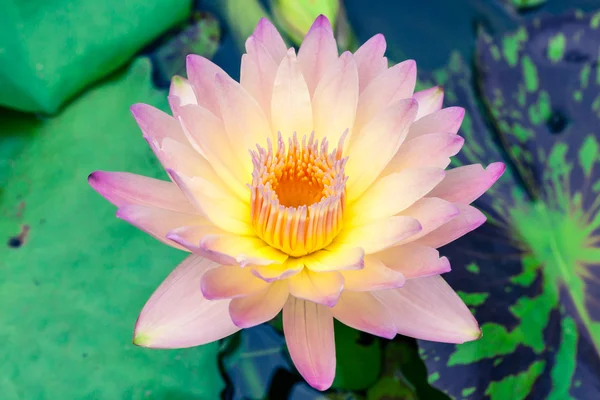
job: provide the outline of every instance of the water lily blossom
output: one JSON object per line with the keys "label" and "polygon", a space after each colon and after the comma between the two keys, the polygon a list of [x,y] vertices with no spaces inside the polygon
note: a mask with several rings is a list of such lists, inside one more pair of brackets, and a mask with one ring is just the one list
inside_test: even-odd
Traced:
{"label": "water lily blossom", "polygon": [[400,334],[426,340],[460,343],[480,338],[480,329],[470,311],[440,275],[451,270],[449,261],[436,250],[483,224],[486,216],[470,205],[500,177],[506,167],[501,163],[463,166],[445,171],[465,141],[457,133],[465,113],[461,107],[442,108],[443,91],[437,87],[414,93],[417,66],[411,59],[388,68],[383,35],[375,35],[354,53],[339,54],[329,21],[322,15],[316,19],[297,52],[287,46],[273,25],[264,18],[246,43],[246,54],[242,56],[240,84],[232,79],[222,69],[203,57],[191,55],[187,58],[188,79],[174,77],[169,96],[172,116],[142,103],[131,108],[146,140],[168,173],[170,182],[123,172],[93,172],[88,179],[93,188],[118,207],[117,216],[171,246],[191,253],[162,283],[143,308],[135,327],[134,344],[154,348],[179,348],[205,344],[272,319],[282,311],[284,332],[292,361],[309,384],[322,391],[330,387],[335,374],[334,318],[349,326],[388,339]]}

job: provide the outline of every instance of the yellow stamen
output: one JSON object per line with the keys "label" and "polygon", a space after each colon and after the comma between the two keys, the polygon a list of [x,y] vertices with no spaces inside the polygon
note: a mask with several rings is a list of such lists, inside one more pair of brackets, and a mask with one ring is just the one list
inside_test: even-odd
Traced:
{"label": "yellow stamen", "polygon": [[267,150],[257,145],[257,150],[251,152],[254,169],[252,174],[251,195],[251,220],[256,234],[271,246],[280,250],[294,257],[302,256],[319,250],[330,244],[342,227],[346,196],[345,191],[346,178],[344,174],[345,158],[341,158],[341,151],[345,135],[340,139],[337,149],[328,154],[328,143],[325,138],[321,142],[314,140],[314,132],[308,140],[305,135],[300,143],[295,135],[288,140],[288,152],[281,134],[279,134],[276,152],[269,139]]}

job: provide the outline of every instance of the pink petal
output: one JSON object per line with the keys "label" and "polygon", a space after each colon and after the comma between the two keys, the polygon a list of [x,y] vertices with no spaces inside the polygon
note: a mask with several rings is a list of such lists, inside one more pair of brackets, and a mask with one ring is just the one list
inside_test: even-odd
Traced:
{"label": "pink petal", "polygon": [[230,263],[235,263],[243,266],[250,265],[261,265],[282,264],[288,259],[288,255],[268,245],[260,239],[256,237],[240,236],[223,234],[221,235],[209,235],[202,238],[199,244],[200,249],[216,259],[222,259],[222,257],[230,257]]}
{"label": "pink petal", "polygon": [[344,291],[341,296],[339,301],[331,310],[334,318],[347,325],[355,329],[369,333],[378,336],[390,339],[395,337],[397,330],[392,316],[389,312],[387,308],[370,293]]}
{"label": "pink petal", "polygon": [[184,144],[188,143],[176,119],[162,111],[156,108],[146,104],[139,103],[133,105],[130,109],[136,121],[143,133],[144,137],[152,138],[153,139],[160,143],[163,139],[167,137]]}
{"label": "pink petal", "polygon": [[485,215],[473,207],[467,205],[455,204],[460,211],[460,214],[445,224],[421,238],[416,240],[415,243],[436,248],[443,246],[461,237],[482,225],[486,220]]}
{"label": "pink petal", "polygon": [[251,95],[252,95],[261,108],[268,120],[270,120],[271,106],[271,101],[274,81],[278,66],[263,45],[257,42],[255,38],[251,36],[246,42],[246,47],[249,53],[243,55],[241,64],[240,81],[241,86]]}
{"label": "pink petal", "polygon": [[445,172],[441,169],[408,169],[400,172],[391,174],[378,180],[368,188],[364,194],[353,204],[348,213],[348,225],[357,226],[394,215],[409,207],[428,193],[444,178]]}
{"label": "pink petal", "polygon": [[208,222],[201,224],[176,227],[167,232],[166,237],[167,239],[196,254],[200,255],[213,261],[223,265],[230,264],[237,264],[231,256],[218,254],[209,252],[200,247],[200,242],[205,236],[219,234],[227,234],[212,224],[213,223]]}
{"label": "pink petal", "polygon": [[271,284],[267,289],[255,294],[246,297],[233,299],[230,304],[229,311],[233,322],[240,328],[249,328],[271,320],[281,311],[289,295],[288,287],[286,282],[279,281]]}
{"label": "pink petal", "polygon": [[191,203],[216,226],[225,231],[239,235],[253,235],[247,203],[234,196],[231,192],[218,181],[210,181],[200,176],[189,177],[172,170],[167,170],[177,185],[183,192]]}
{"label": "pink petal", "polygon": [[329,272],[323,272],[315,273],[305,268],[299,273],[293,276],[288,279],[290,292],[293,296],[331,307],[335,305],[344,287],[344,280],[341,274],[335,271]]}
{"label": "pink petal", "polygon": [[420,223],[415,219],[411,217],[401,216],[394,216],[383,219],[364,225],[357,227],[351,227],[343,230],[336,238],[334,244],[342,244],[351,247],[362,247],[366,254],[372,254],[394,245],[416,234],[422,229]]}
{"label": "pink petal", "polygon": [[399,214],[415,218],[421,224],[422,230],[418,233],[400,243],[406,243],[411,242],[431,232],[450,221],[461,213],[459,208],[454,204],[438,198],[429,197],[421,199]]}
{"label": "pink petal", "polygon": [[316,139],[326,137],[333,148],[337,145],[340,138],[346,130],[351,130],[354,124],[358,97],[358,74],[356,64],[350,52],[345,52],[327,69],[315,90],[312,99],[313,122]]}
{"label": "pink petal", "polygon": [[335,376],[336,364],[333,319],[330,309],[325,306],[295,298],[290,295],[283,309],[283,327],[287,345],[293,362],[296,367],[305,380],[314,388],[320,390],[325,390],[330,387]]}
{"label": "pink petal", "polygon": [[270,284],[254,276],[249,269],[241,267],[237,265],[232,265],[228,266],[220,266],[207,271],[202,278],[200,288],[205,298],[211,300],[228,299],[248,296],[264,290],[268,288]]}
{"label": "pink petal", "polygon": [[308,269],[314,272],[324,272],[344,270],[355,269],[361,269],[364,265],[364,251],[361,247],[349,248],[333,244],[324,249],[313,253],[304,257],[303,258],[303,262]]}
{"label": "pink petal", "polygon": [[293,258],[289,257],[283,264],[274,264],[262,266],[256,265],[249,267],[254,275],[268,282],[272,282],[290,277],[299,273],[304,267],[303,259]]}
{"label": "pink petal", "polygon": [[431,88],[414,93],[413,97],[418,101],[419,105],[419,111],[415,120],[418,120],[424,116],[440,110],[442,107],[444,95],[443,89],[438,86]]}
{"label": "pink petal", "polygon": [[88,183],[101,195],[113,204],[119,207],[129,204],[143,205],[191,214],[198,214],[192,205],[186,198],[177,186],[172,183],[130,173],[122,172],[117,172],[95,171],[88,178]]}
{"label": "pink petal", "polygon": [[398,100],[412,98],[413,93],[416,81],[416,64],[414,60],[408,60],[398,64],[378,75],[360,95],[356,119],[357,126],[361,126],[369,122],[391,103]]}
{"label": "pink petal", "polygon": [[247,149],[243,149],[233,145],[228,139],[223,122],[205,109],[196,105],[188,105],[180,109],[180,119],[185,134],[191,144],[210,164],[215,172],[232,191],[243,198],[248,198],[248,190],[245,185],[248,181],[248,177],[252,170],[245,169],[239,158],[250,159]]}
{"label": "pink petal", "polygon": [[461,343],[477,339],[481,336],[481,332],[475,319],[467,307],[446,282],[439,275],[408,280],[402,288],[376,292],[372,294],[386,306],[394,317],[398,333],[419,339],[451,343]]}
{"label": "pink petal", "polygon": [[380,261],[388,267],[403,274],[406,279],[410,279],[427,276],[443,274],[450,271],[450,265],[446,257],[439,258],[439,252],[434,248],[422,245],[409,243],[411,244],[392,247],[371,255],[370,257],[374,258]]}
{"label": "pink petal", "polygon": [[277,136],[272,134],[270,126],[261,108],[254,98],[238,83],[219,74],[216,78],[217,93],[225,130],[230,141],[233,145],[231,148],[237,158],[245,171],[253,171],[252,162],[248,150],[255,149],[257,144],[263,147],[267,147],[267,138],[274,140]]}
{"label": "pink petal", "polygon": [[429,195],[439,197],[449,201],[465,204],[469,204],[475,200],[488,190],[502,175],[507,167],[501,162],[491,163],[485,170],[480,164],[475,164],[459,167],[448,171],[445,178]]}
{"label": "pink petal", "polygon": [[187,75],[195,93],[198,105],[208,110],[217,117],[221,117],[221,109],[217,97],[217,89],[215,83],[215,78],[218,73],[224,79],[232,80],[220,67],[204,57],[197,55],[191,54],[186,57],[186,63]]}
{"label": "pink petal", "polygon": [[279,64],[285,56],[287,49],[281,36],[273,24],[267,18],[261,18],[252,36],[265,47],[275,62]]}
{"label": "pink petal", "polygon": [[386,48],[386,44],[385,37],[381,34],[376,34],[364,43],[354,54],[358,69],[360,92],[362,93],[365,88],[371,83],[373,79],[388,69],[388,62],[384,55]]}
{"label": "pink petal", "polygon": [[403,286],[405,282],[405,278],[403,274],[387,267],[375,257],[367,256],[365,259],[365,265],[363,269],[359,270],[355,270],[341,271],[345,282],[344,286],[345,290],[361,292],[397,288]]}
{"label": "pink petal", "polygon": [[202,176],[207,179],[214,180],[218,178],[209,162],[200,154],[191,147],[180,143],[169,138],[164,138],[160,144],[151,138],[146,138],[147,142],[165,169],[165,170],[172,169],[189,176]]}
{"label": "pink petal", "polygon": [[460,107],[448,107],[425,116],[413,123],[407,136],[407,140],[411,140],[419,136],[431,133],[448,133],[455,134],[457,133],[464,118],[465,110]]}
{"label": "pink petal", "polygon": [[133,342],[138,346],[157,348],[179,348],[196,346],[212,342],[223,338],[239,330],[232,322],[228,312],[229,300],[213,301],[205,299],[199,289],[201,280],[206,271],[218,266],[214,263],[192,254],[184,260],[163,282],[152,295],[142,310],[136,324]]}
{"label": "pink petal", "polygon": [[[198,104],[194,90],[190,82],[186,79],[180,76],[176,75],[172,77],[169,94],[169,98],[173,97],[177,97],[179,100],[177,105],[180,107],[189,104]],[[175,115],[175,111],[172,106],[172,110]]]}
{"label": "pink petal", "polygon": [[298,62],[307,84],[310,95],[314,93],[315,89],[328,67],[334,63],[338,57],[337,45],[333,35],[332,27],[329,21],[326,17],[321,15],[314,22],[303,41],[298,52]]}
{"label": "pink petal", "polygon": [[[417,112],[417,103],[413,98],[395,102],[382,110],[378,116],[360,129],[357,135],[351,139],[348,151],[348,161],[345,168],[346,174],[349,178],[347,185],[348,201],[352,201],[359,197],[377,178],[400,147]],[[370,168],[365,168],[366,164]]]}
{"label": "pink petal", "polygon": [[301,137],[305,135],[309,136],[313,129],[312,111],[310,94],[306,83],[303,76],[293,48],[291,48],[279,66],[274,82],[271,109],[272,132],[281,132],[284,138],[292,137],[295,132]]}
{"label": "pink petal", "polygon": [[179,249],[186,250],[186,248],[168,239],[166,234],[171,230],[186,225],[195,225],[193,224],[204,225],[209,224],[205,219],[197,215],[185,214],[169,210],[139,205],[126,205],[119,208],[117,212],[117,217],[126,221],[154,237],[162,242]]}
{"label": "pink petal", "polygon": [[419,136],[411,140],[405,141],[383,171],[382,176],[405,169],[412,168],[440,168],[445,169],[450,163],[450,158],[458,153],[464,144],[464,139],[456,134],[446,133],[432,133]]}

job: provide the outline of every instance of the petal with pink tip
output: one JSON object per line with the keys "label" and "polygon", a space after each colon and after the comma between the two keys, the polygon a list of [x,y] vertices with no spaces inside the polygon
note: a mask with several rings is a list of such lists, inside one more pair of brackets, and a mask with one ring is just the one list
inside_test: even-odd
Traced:
{"label": "petal with pink tip", "polygon": [[248,153],[248,149],[255,149],[257,144],[262,146],[266,146],[267,138],[273,140],[277,137],[272,134],[270,126],[261,108],[254,98],[238,83],[219,74],[216,78],[217,91],[219,104],[223,114],[223,121],[226,133],[233,146],[231,148],[245,171],[250,172],[253,170],[251,158]]}
{"label": "petal with pink tip", "polygon": [[314,22],[303,41],[298,52],[298,61],[307,85],[310,95],[314,94],[315,89],[328,67],[334,63],[338,56],[338,51],[332,28],[328,19],[321,15]]}
{"label": "petal with pink tip", "polygon": [[385,37],[381,34],[376,34],[368,40],[353,54],[356,61],[359,75],[359,91],[361,92],[370,84],[373,79],[388,69],[388,62],[384,55],[386,48],[386,44]]}
{"label": "petal with pink tip", "polygon": [[373,292],[374,296],[387,306],[394,318],[398,333],[424,340],[452,343],[461,343],[477,339],[482,335],[477,322],[467,307],[449,285],[439,275],[408,280],[402,288]]}
{"label": "petal with pink tip", "polygon": [[406,209],[427,194],[444,178],[445,172],[441,169],[427,169],[411,169],[391,174],[378,180],[366,190],[367,191],[351,205],[348,215],[348,226],[359,226],[380,219],[392,216]]}
{"label": "petal with pink tip", "polygon": [[258,42],[254,37],[250,37],[246,42],[246,46],[248,53],[243,55],[241,64],[240,81],[241,86],[251,95],[252,95],[263,111],[267,119],[270,120],[271,106],[271,101],[274,81],[278,66],[263,45]]}
{"label": "petal with pink tip", "polygon": [[202,278],[207,271],[218,265],[195,255],[190,255],[163,281],[144,306],[136,323],[133,342],[137,345],[144,347],[159,348],[182,348],[196,346],[216,341],[236,332],[240,329],[233,324],[228,312],[229,300],[212,301],[205,299],[199,289]]}
{"label": "petal with pink tip", "polygon": [[341,274],[337,271],[316,273],[304,268],[301,272],[293,276],[288,279],[290,293],[296,297],[331,307],[335,305],[344,287],[344,280]]}
{"label": "petal with pink tip", "polygon": [[215,84],[215,78],[218,73],[223,79],[232,80],[221,68],[206,58],[198,55],[191,54],[186,57],[186,68],[188,77],[196,96],[197,104],[206,109],[219,118],[221,117],[221,109],[219,105],[216,85]]}
{"label": "petal with pink tip", "polygon": [[204,251],[219,258],[228,256],[231,257],[231,262],[239,264],[243,267],[247,265],[261,265],[282,264],[288,259],[288,255],[268,245],[260,239],[256,237],[230,235],[224,234],[222,235],[209,235],[204,237],[200,240],[199,247]]}
{"label": "petal with pink tip", "polygon": [[202,278],[200,287],[203,295],[206,299],[212,300],[229,299],[248,296],[267,289],[270,284],[254,276],[249,269],[241,267],[237,265],[228,265],[214,268],[206,272]]}
{"label": "petal with pink tip", "polygon": [[378,75],[360,95],[356,118],[356,123],[358,127],[368,123],[393,102],[403,99],[412,98],[413,93],[416,81],[416,64],[414,60],[408,60],[398,64]]}
{"label": "petal with pink tip", "polygon": [[331,310],[325,306],[290,296],[283,308],[283,323],[284,333],[292,361],[305,380],[314,388],[320,390],[325,390],[330,387],[335,376],[336,364],[333,319]]}
{"label": "petal with pink tip", "polygon": [[428,246],[436,248],[443,246],[459,238],[482,225],[486,220],[485,215],[475,208],[471,206],[459,204],[454,204],[458,207],[460,214],[445,224],[421,238],[417,239],[414,243]]}
{"label": "petal with pink tip", "polygon": [[[194,90],[190,82],[186,79],[180,76],[176,75],[172,77],[169,94],[169,97],[177,97],[179,100],[177,106],[181,107],[190,104],[198,104]],[[174,114],[175,114],[175,110],[171,107]]]}
{"label": "petal with pink tip", "polygon": [[154,139],[158,142],[167,137],[187,145],[187,141],[176,119],[164,112],[156,108],[146,104],[139,103],[133,105],[130,109],[144,136]]}
{"label": "petal with pink tip", "polygon": [[400,147],[417,112],[417,102],[413,99],[406,99],[393,103],[386,108],[373,120],[361,128],[357,135],[352,139],[348,149],[348,161],[345,167],[346,174],[349,178],[347,185],[348,201],[351,202],[358,198],[375,180]]}
{"label": "petal with pink tip", "polygon": [[213,168],[215,172],[235,194],[244,199],[248,198],[248,190],[245,185],[249,180],[250,171],[244,168],[239,157],[249,158],[248,149],[243,150],[229,142],[222,121],[205,109],[196,105],[188,105],[180,109],[180,120],[185,134],[191,144],[199,153],[203,155]]}
{"label": "petal with pink tip", "polygon": [[126,221],[154,237],[162,242],[179,249],[188,250],[184,247],[167,238],[167,233],[173,229],[186,225],[213,225],[198,215],[186,214],[158,208],[139,205],[126,205],[119,208],[117,212],[117,217]]}
{"label": "petal with pink tip", "polygon": [[186,196],[196,207],[205,216],[214,224],[221,229],[228,232],[240,235],[253,235],[248,209],[248,205],[238,198],[232,195],[227,189],[222,186],[220,182],[209,181],[200,176],[189,177],[172,170],[168,170],[168,172]]}
{"label": "petal with pink tip", "polygon": [[240,298],[236,298],[231,301],[229,309],[232,321],[240,328],[249,328],[271,320],[281,311],[288,297],[289,293],[287,282],[278,281],[269,285],[267,289],[255,294]]}
{"label": "petal with pink tip", "polygon": [[292,137],[295,132],[301,137],[305,135],[309,136],[313,129],[311,100],[307,84],[306,84],[293,48],[291,48],[279,66],[274,82],[271,109],[272,132],[281,132],[284,138]]}
{"label": "petal with pink tip", "polygon": [[474,164],[460,167],[448,170],[445,178],[429,195],[439,197],[449,201],[465,204],[470,204],[488,190],[502,175],[506,169],[506,165],[500,162],[490,164],[485,170],[480,164]]}
{"label": "petal with pink tip", "polygon": [[410,243],[410,244],[392,247],[371,255],[370,257],[377,259],[388,267],[403,274],[407,280],[415,278],[442,274],[450,271],[450,264],[446,257],[439,258],[439,253],[436,249],[431,247]]}
{"label": "petal with pink tip", "polygon": [[134,204],[154,207],[186,213],[193,214],[197,214],[197,212],[178,187],[172,183],[130,173],[120,172],[94,171],[88,178],[88,182],[92,188],[114,205],[121,207],[128,204]]}
{"label": "petal with pink tip", "polygon": [[370,293],[344,291],[340,297],[339,301],[331,310],[334,318],[347,325],[355,329],[376,335],[384,338],[391,339],[395,337],[397,330],[393,319],[387,308]]}
{"label": "petal with pink tip", "polygon": [[464,144],[464,139],[456,134],[446,133],[431,133],[419,136],[411,140],[405,141],[381,174],[383,176],[409,168],[440,168],[445,169],[450,163],[450,158],[458,153]]}
{"label": "petal with pink tip", "polygon": [[411,140],[419,136],[431,133],[448,133],[455,134],[457,133],[464,118],[465,110],[460,107],[448,107],[432,113],[423,117],[411,125],[410,130],[407,136],[407,140]]}
{"label": "petal with pink tip", "polygon": [[460,214],[460,209],[454,204],[438,198],[429,197],[418,200],[410,207],[399,214],[415,218],[421,225],[422,229],[421,231],[402,242],[399,244],[409,243],[422,237],[449,222]]}
{"label": "petal with pink tip", "polygon": [[286,54],[287,49],[281,36],[273,24],[267,18],[261,18],[254,31],[252,36],[265,47],[275,62],[279,64]]}
{"label": "petal with pink tip", "polygon": [[403,274],[387,267],[379,260],[370,256],[366,256],[364,262],[364,268],[360,270],[356,270],[340,271],[344,278],[344,286],[345,290],[361,292],[397,288],[403,286],[405,282],[405,278]]}
{"label": "petal with pink tip", "polygon": [[418,120],[424,116],[428,115],[434,112],[439,111],[442,107],[444,95],[443,88],[436,86],[431,88],[427,89],[414,93],[413,97],[418,101],[419,105],[419,110],[415,119]]}
{"label": "petal with pink tip", "polygon": [[334,239],[334,244],[345,245],[351,247],[362,247],[366,254],[372,254],[394,245],[416,234],[422,229],[420,223],[415,219],[411,217],[401,216],[394,216],[376,221],[362,226],[346,228]]}
{"label": "petal with pink tip", "polygon": [[358,74],[356,64],[351,53],[345,52],[329,67],[316,87],[312,99],[313,122],[316,138],[320,139],[326,136],[332,147],[337,146],[339,139],[346,130],[351,130],[354,124],[358,97]]}
{"label": "petal with pink tip", "polygon": [[302,258],[294,258],[290,257],[283,264],[273,264],[261,266],[262,265],[253,265],[249,267],[254,275],[268,282],[272,282],[283,279],[288,278],[297,274],[304,268],[304,263]]}
{"label": "petal with pink tip", "polygon": [[308,269],[314,272],[323,272],[360,269],[364,267],[364,251],[361,247],[349,248],[332,244],[325,249],[318,251],[307,256],[303,257],[303,262]]}

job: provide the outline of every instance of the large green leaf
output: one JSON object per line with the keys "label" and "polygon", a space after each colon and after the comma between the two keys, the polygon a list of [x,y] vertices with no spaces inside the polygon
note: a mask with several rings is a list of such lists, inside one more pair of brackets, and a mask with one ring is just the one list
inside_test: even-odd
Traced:
{"label": "large green leaf", "polygon": [[[447,277],[482,323],[483,336],[480,340],[457,346],[420,341],[432,383],[455,398],[584,400],[600,398],[600,253],[598,235],[600,220],[598,196],[600,167],[598,140],[600,121],[600,79],[598,66],[600,33],[600,14],[587,16],[577,13],[565,16],[537,19],[512,34],[494,39],[482,34],[478,44],[478,69],[481,89],[495,126],[516,167],[476,204],[487,212],[489,222],[474,233],[442,249],[455,268]],[[465,120],[463,134],[467,137],[466,148],[458,162],[490,162],[502,157],[481,115],[469,84],[471,78],[466,67],[456,63],[448,79],[451,101],[469,107],[470,118]]]}
{"label": "large green leaf", "polygon": [[[0,136],[0,149],[8,139],[14,144],[11,151],[2,152],[2,173],[0,199],[0,236],[3,240],[0,250],[0,340],[3,344],[0,368],[0,397],[7,400],[20,399],[217,399],[223,386],[217,367],[217,345],[213,344],[187,350],[161,351],[138,348],[131,343],[133,325],[147,298],[176,264],[184,257],[183,253],[161,244],[142,232],[115,218],[115,209],[87,185],[86,176],[95,169],[124,170],[164,178],[162,170],[147,147],[129,111],[131,103],[144,102],[166,108],[166,94],[151,88],[149,61],[141,59],[124,72],[88,92],[53,119],[39,120],[4,117],[3,127],[16,130]],[[27,227],[21,241],[14,237]]]}
{"label": "large green leaf", "polygon": [[67,100],[87,86],[122,66],[139,50],[175,23],[184,19],[191,12],[191,0],[157,0],[153,1],[131,0],[81,0],[77,1],[63,0],[0,0],[0,105],[7,106],[18,110],[53,113]]}

